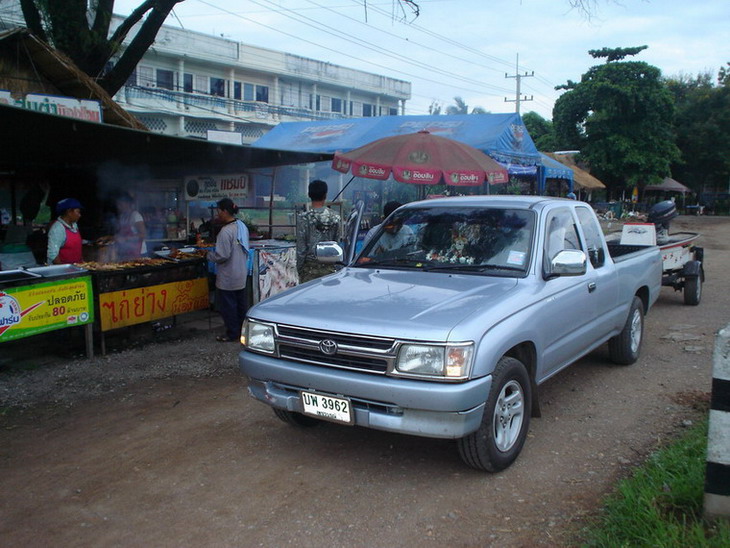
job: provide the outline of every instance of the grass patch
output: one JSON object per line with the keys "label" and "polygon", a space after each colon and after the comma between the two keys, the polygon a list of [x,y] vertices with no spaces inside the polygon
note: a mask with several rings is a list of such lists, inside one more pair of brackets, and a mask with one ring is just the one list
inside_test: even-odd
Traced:
{"label": "grass patch", "polygon": [[704,478],[705,473],[708,420],[706,415],[702,421],[689,429],[682,438],[669,446],[653,454],[643,466],[636,470],[633,476],[620,482],[616,492],[606,499],[603,513],[586,531],[584,546],[593,547],[708,547],[727,548],[730,544],[730,522],[720,520],[709,524],[703,518]]}

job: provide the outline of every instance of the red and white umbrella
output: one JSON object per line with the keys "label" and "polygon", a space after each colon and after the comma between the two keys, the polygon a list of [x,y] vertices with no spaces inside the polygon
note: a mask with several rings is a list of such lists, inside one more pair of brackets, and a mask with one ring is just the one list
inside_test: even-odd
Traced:
{"label": "red and white umbrella", "polygon": [[456,186],[478,186],[483,184],[485,180],[492,184],[507,183],[509,179],[507,170],[494,160],[482,152],[466,144],[447,138],[433,135],[426,131],[383,138],[347,152],[335,154],[332,163],[333,169],[345,173],[351,172],[352,176],[381,180],[388,179],[391,175],[398,182],[427,185],[444,184]]}

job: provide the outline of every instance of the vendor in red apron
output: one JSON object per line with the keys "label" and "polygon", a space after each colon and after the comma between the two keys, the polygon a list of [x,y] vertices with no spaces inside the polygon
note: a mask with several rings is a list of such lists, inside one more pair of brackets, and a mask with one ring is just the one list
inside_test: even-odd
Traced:
{"label": "vendor in red apron", "polygon": [[51,264],[69,264],[83,261],[82,254],[82,238],[77,223],[81,216],[82,205],[76,198],[67,198],[57,202],[56,209],[58,217],[51,225],[48,233],[47,262]]}
{"label": "vendor in red apron", "polygon": [[142,215],[135,209],[134,200],[130,195],[125,193],[118,197],[116,202],[118,215],[117,220],[117,229],[114,238],[118,260],[126,260],[138,258],[147,253],[145,241],[146,235],[146,229]]}

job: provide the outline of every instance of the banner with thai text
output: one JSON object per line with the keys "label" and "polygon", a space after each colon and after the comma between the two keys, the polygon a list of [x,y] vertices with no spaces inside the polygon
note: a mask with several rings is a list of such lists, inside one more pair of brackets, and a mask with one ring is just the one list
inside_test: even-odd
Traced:
{"label": "banner with thai text", "polygon": [[207,277],[169,283],[99,294],[99,315],[102,332],[118,328],[156,320],[209,307],[209,294]]}
{"label": "banner with thai text", "polygon": [[185,196],[186,200],[194,200],[215,201],[225,198],[230,198],[235,202],[239,200],[247,198],[249,194],[250,182],[249,175],[245,173],[235,173],[237,174],[219,175],[206,175],[186,177],[184,180],[185,186]]}
{"label": "banner with thai text", "polygon": [[21,108],[83,120],[102,123],[102,110],[100,101],[86,99],[78,99],[70,97],[41,94],[27,94],[23,97],[15,99],[9,91],[0,90],[0,104],[4,104]]}
{"label": "banner with thai text", "polygon": [[90,275],[71,279],[45,282],[11,288],[0,289],[0,342],[8,341],[59,329],[87,324],[94,321],[93,295]]}

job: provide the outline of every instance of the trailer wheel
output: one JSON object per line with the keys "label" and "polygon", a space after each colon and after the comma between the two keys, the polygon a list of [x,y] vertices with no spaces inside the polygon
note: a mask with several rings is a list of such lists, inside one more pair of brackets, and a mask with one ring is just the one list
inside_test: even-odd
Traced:
{"label": "trailer wheel", "polygon": [[694,276],[685,278],[683,292],[684,300],[684,304],[696,306],[700,303],[702,291],[702,283],[701,276]]}
{"label": "trailer wheel", "polygon": [[510,357],[502,357],[495,370],[489,396],[487,400],[481,424],[475,432],[457,440],[459,453],[463,461],[470,467],[487,472],[497,472],[506,468],[515,461],[522,449],[527,435],[531,414],[532,399],[530,378],[524,365],[517,359]]}
{"label": "trailer wheel", "polygon": [[614,363],[622,365],[631,365],[639,359],[641,343],[643,338],[644,316],[644,312],[643,303],[640,298],[635,296],[632,303],[626,322],[621,332],[613,338],[609,340],[609,350],[610,358]]}

